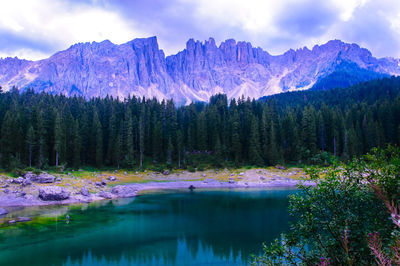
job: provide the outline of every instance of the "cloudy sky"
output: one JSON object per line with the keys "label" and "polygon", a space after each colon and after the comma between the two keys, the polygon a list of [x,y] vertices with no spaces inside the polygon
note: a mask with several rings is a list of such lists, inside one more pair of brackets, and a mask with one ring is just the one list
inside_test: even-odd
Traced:
{"label": "cloudy sky", "polygon": [[400,0],[218,0],[7,0],[0,0],[0,57],[13,56],[30,59],[39,59],[44,58],[77,42],[100,41],[106,39],[119,44],[135,38],[154,36],[158,37],[160,47],[168,54],[172,54],[184,48],[186,41],[190,38],[205,40],[212,36],[219,42],[229,38],[249,41],[255,46],[259,46],[273,54],[279,54],[290,48],[311,47],[316,44],[321,44],[331,39],[340,39],[347,42],[354,42],[371,50],[374,55],[380,57],[388,56],[400,57]]}

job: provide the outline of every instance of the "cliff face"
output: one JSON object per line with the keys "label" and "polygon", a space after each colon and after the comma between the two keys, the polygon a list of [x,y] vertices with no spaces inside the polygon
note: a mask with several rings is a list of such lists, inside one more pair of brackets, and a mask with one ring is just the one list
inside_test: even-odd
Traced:
{"label": "cliff face", "polygon": [[[57,53],[47,59],[36,61],[30,61],[13,58],[0,59],[0,84],[5,91],[15,86],[21,89],[32,88],[37,91],[43,91],[70,96],[81,95],[88,98],[97,96],[104,97],[108,95],[123,98],[133,95],[141,97],[164,99],[173,98],[177,104],[186,104],[192,101],[207,101],[209,97],[217,93],[226,93],[229,98],[246,97],[256,98],[284,91],[308,89],[318,82],[339,70],[360,73],[353,68],[363,70],[363,75],[355,79],[360,81],[385,75],[396,75],[400,73],[399,60],[386,58],[380,59],[373,57],[369,51],[354,44],[348,44],[337,40],[309,49],[290,50],[281,55],[273,56],[260,48],[254,48],[249,42],[237,42],[231,39],[223,42],[218,46],[212,38],[204,42],[189,40],[184,50],[174,55],[165,57],[163,51],[159,49],[156,37],[136,39],[121,45],[115,45],[109,41],[75,44],[68,49]],[[342,64],[351,64],[352,68],[344,68]]]}

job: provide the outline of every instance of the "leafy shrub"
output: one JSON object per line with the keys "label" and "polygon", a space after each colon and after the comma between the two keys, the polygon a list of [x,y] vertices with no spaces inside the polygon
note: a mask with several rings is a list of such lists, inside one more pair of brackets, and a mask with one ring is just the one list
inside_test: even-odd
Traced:
{"label": "leafy shrub", "polygon": [[39,169],[31,167],[26,167],[28,168],[23,169],[24,173],[29,172],[31,172],[37,175],[43,172]]}
{"label": "leafy shrub", "polygon": [[197,171],[204,171],[205,169],[205,165],[204,164],[201,164],[197,167]]}
{"label": "leafy shrub", "polygon": [[390,218],[390,214],[384,203],[375,192],[371,183],[376,184],[387,194],[388,202],[394,201],[398,207],[400,180],[400,152],[398,148],[389,147],[385,150],[375,150],[370,154],[361,159],[355,159],[345,166],[336,164],[324,173],[317,168],[311,168],[307,171],[313,181],[317,182],[317,186],[300,186],[302,193],[290,196],[289,212],[297,221],[291,227],[288,233],[281,236],[281,240],[277,240],[269,246],[265,246],[263,255],[254,259],[253,265],[278,265],[282,264],[297,265],[327,265],[327,262],[334,265],[368,265],[375,264],[375,256],[371,250],[371,237],[367,237],[373,232],[379,232],[379,246],[390,246],[393,241],[391,237],[396,228]]}

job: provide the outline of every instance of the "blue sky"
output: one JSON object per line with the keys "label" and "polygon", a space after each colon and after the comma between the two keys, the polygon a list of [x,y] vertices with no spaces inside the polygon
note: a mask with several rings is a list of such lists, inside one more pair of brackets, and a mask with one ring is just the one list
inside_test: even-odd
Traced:
{"label": "blue sky", "polygon": [[388,56],[400,58],[400,0],[217,0],[45,0],[5,0],[0,2],[0,57],[13,56],[30,59],[42,59],[77,42],[100,41],[107,39],[118,44],[136,38],[154,36],[158,37],[160,47],[169,55],[183,49],[187,40],[191,38],[202,40],[214,37],[218,43],[228,38],[249,41],[255,46],[259,46],[273,54],[279,54],[291,48],[311,47],[316,44],[322,44],[331,39],[340,39],[347,42],[354,42],[371,50],[374,55],[380,57]]}

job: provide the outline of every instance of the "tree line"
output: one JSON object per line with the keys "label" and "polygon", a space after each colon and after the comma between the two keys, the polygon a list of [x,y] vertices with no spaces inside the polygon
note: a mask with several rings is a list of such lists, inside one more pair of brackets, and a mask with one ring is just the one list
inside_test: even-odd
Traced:
{"label": "tree line", "polygon": [[28,89],[21,93],[16,89],[0,94],[0,166],[6,169],[28,167],[45,168],[55,166],[77,168],[85,166],[127,168],[170,167],[198,167],[206,164],[218,167],[227,166],[257,165],[264,166],[280,163],[324,163],[333,155],[344,160],[363,154],[375,147],[400,143],[400,78],[393,77],[366,82],[349,88],[324,91],[308,91],[285,93],[258,100],[242,99],[228,101],[226,95],[211,96],[209,103],[198,103],[177,107],[172,100],[165,101],[133,97],[123,100],[113,97],[86,99],[79,97],[68,97],[35,92]]}

